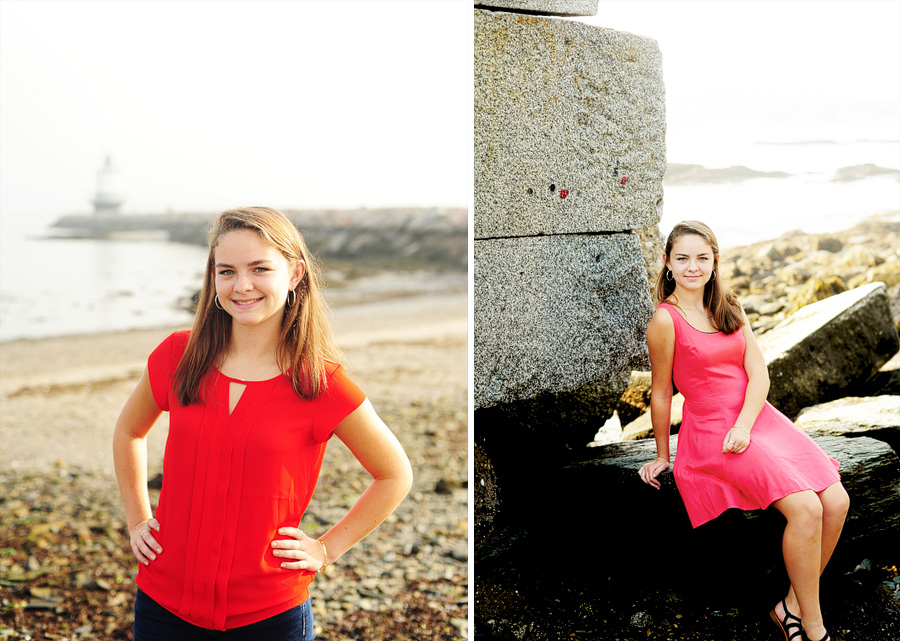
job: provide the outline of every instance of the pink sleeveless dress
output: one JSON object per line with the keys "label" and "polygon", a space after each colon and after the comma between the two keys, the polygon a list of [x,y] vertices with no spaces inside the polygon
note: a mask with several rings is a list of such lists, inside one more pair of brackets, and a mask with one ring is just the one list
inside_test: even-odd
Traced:
{"label": "pink sleeveless dress", "polygon": [[816,442],[767,401],[753,425],[750,445],[742,454],[722,453],[723,441],[728,430],[733,427],[743,405],[748,379],[743,366],[745,346],[744,334],[739,330],[731,334],[703,332],[693,327],[670,304],[662,303],[659,307],[666,310],[673,319],[675,334],[673,378],[678,390],[685,398],[673,473],[693,527],[713,519],[729,508],[747,510],[767,508],[772,502],[795,492],[809,489],[818,492],[839,481],[838,461],[826,455]]}

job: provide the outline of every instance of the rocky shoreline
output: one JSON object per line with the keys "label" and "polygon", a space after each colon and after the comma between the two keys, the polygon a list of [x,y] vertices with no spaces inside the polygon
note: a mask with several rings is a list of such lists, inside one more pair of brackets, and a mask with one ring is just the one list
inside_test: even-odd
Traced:
{"label": "rocky shoreline", "polygon": [[869,219],[840,232],[824,234],[808,234],[801,231],[790,231],[773,240],[721,250],[720,275],[739,297],[748,315],[754,332],[759,336],[804,306],[832,295],[873,282],[885,282],[895,324],[900,328],[900,213],[894,212]]}

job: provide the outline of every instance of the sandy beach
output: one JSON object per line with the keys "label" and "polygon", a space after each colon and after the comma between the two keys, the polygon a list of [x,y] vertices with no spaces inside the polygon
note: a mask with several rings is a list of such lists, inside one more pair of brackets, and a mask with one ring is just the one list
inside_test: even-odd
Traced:
{"label": "sandy beach", "polygon": [[[384,274],[336,286],[330,293],[336,334],[352,375],[406,448],[417,474],[411,495],[383,527],[358,546],[314,585],[314,610],[319,624],[338,638],[378,638],[377,629],[403,626],[410,612],[424,610],[430,623],[445,630],[421,638],[453,638],[462,633],[467,610],[467,298],[465,273]],[[92,502],[109,506],[114,525],[122,529],[121,547],[127,548],[112,461],[111,435],[119,410],[138,379],[150,351],[176,327],[0,343],[0,478],[6,487],[18,488],[6,497],[7,513],[19,511],[16,523],[3,519],[0,546],[17,550],[0,562],[0,594],[6,602],[25,607],[39,582],[17,582],[27,571],[42,568],[51,574],[60,558],[42,557],[39,549],[17,544],[18,528],[45,519],[31,503],[48,502],[42,512],[67,512],[66,501],[53,502],[60,478],[71,494],[95,497]],[[305,526],[321,532],[342,514],[365,486],[365,472],[337,439],[329,447],[316,495],[305,519]],[[34,628],[55,617],[51,611],[6,608],[0,618],[0,627]],[[165,413],[148,437],[150,478],[160,473],[168,425]],[[104,633],[81,638],[130,638],[130,602],[124,602],[122,612],[127,621],[109,621]],[[116,575],[128,585],[136,567],[126,555]],[[75,584],[54,588],[62,602],[80,598]],[[67,608],[55,614],[57,633],[65,633],[68,619]],[[130,595],[135,586],[120,589]]]}

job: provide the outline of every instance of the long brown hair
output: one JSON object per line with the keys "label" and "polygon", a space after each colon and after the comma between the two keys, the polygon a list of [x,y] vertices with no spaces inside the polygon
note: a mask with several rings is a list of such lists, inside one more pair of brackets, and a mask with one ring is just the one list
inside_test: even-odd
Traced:
{"label": "long brown hair", "polygon": [[314,400],[327,386],[325,361],[340,362],[341,358],[327,318],[327,304],[324,299],[321,272],[318,262],[310,252],[297,228],[280,211],[267,207],[244,207],[223,212],[217,217],[208,234],[209,256],[194,323],[185,352],[175,373],[175,392],[179,403],[184,406],[201,401],[201,382],[213,366],[218,364],[230,341],[232,317],[215,305],[214,253],[222,235],[235,230],[251,230],[283,254],[291,268],[303,261],[306,267],[304,276],[294,289],[296,297],[293,303],[285,306],[276,357],[298,396]]}
{"label": "long brown hair", "polygon": [[[722,280],[718,277],[719,249],[715,235],[707,225],[698,221],[684,221],[675,225],[668,237],[665,246],[666,259],[670,258],[673,245],[681,237],[692,234],[700,237],[711,247],[714,257],[713,269],[716,276],[705,283],[703,299],[704,307],[711,312],[715,326],[725,334],[730,334],[740,329],[744,323],[742,309],[734,292],[722,284]],[[666,277],[668,269],[664,264],[657,279],[655,294],[658,302],[665,302],[675,290],[675,281]]]}

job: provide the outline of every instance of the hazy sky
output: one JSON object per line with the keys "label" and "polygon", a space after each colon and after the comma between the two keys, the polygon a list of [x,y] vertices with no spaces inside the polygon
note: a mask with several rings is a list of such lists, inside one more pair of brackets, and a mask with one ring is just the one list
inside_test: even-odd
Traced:
{"label": "hazy sky", "polygon": [[[608,2],[601,0],[597,16],[577,19],[589,24],[649,36],[658,41],[662,54],[666,93],[668,154],[670,162],[691,162],[691,145],[696,142],[737,138],[790,141],[827,138],[845,142],[848,136],[900,140],[900,3],[896,0],[851,1],[841,0],[661,1],[639,0]],[[900,167],[899,157],[893,166]]]}
{"label": "hazy sky", "polygon": [[267,204],[278,207],[421,205],[467,205],[471,151],[471,5],[465,2],[348,2],[81,1],[77,0],[26,2],[1,0],[0,11],[0,212],[4,218],[24,215],[51,219],[64,212],[89,211],[98,169],[110,153],[125,200],[124,211],[213,210],[244,204]]}
{"label": "hazy sky", "polygon": [[[240,204],[263,203],[279,207],[419,205],[466,205],[470,198],[472,150],[472,5],[466,0],[278,2],[0,1],[0,221],[16,215],[50,220],[62,213],[89,210],[97,172],[106,154],[112,154],[127,211],[215,210]],[[858,1],[600,0],[598,15],[579,21],[655,37],[664,55],[669,161],[692,162],[692,143],[735,136],[783,140],[852,137],[900,138],[900,2],[893,0]]]}

